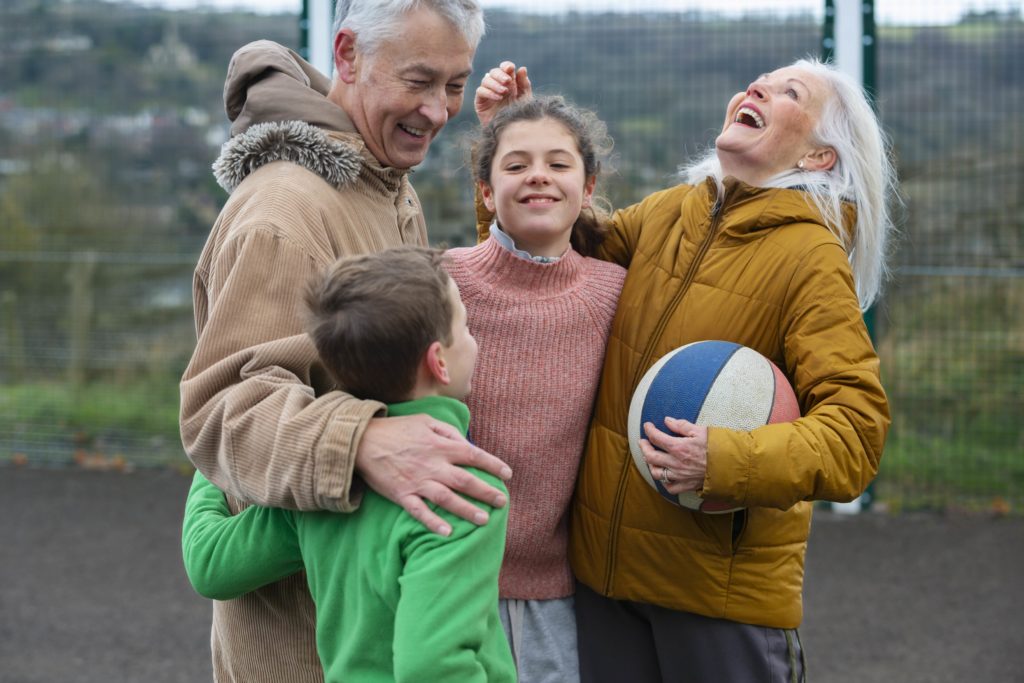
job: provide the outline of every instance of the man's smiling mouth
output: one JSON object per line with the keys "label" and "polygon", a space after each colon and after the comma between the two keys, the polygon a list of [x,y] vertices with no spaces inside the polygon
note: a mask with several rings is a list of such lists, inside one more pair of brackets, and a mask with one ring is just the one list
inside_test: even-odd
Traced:
{"label": "man's smiling mouth", "polygon": [[428,133],[428,129],[421,129],[412,127],[401,123],[397,123],[398,128],[410,135],[417,137],[424,137]]}

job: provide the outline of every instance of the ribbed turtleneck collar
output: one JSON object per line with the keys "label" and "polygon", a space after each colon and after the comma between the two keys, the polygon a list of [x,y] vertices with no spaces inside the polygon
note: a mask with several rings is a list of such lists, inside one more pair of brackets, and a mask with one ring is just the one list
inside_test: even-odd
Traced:
{"label": "ribbed turtleneck collar", "polygon": [[561,256],[550,257],[546,256],[534,256],[528,252],[516,246],[514,239],[500,227],[496,221],[491,224],[491,226],[489,230],[490,234],[500,245],[514,254],[520,257],[540,263],[553,263],[559,260]]}
{"label": "ribbed turtleneck collar", "polygon": [[464,267],[482,276],[474,279],[481,287],[499,291],[514,297],[525,296],[541,297],[564,293],[566,289],[573,288],[582,281],[585,259],[571,248],[555,263],[540,263],[517,256],[499,244],[492,235],[480,245],[465,252],[465,257],[461,259]]}

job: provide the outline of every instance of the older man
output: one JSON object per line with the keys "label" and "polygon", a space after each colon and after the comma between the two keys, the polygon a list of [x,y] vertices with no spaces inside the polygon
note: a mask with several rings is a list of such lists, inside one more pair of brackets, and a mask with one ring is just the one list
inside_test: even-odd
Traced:
{"label": "older man", "polygon": [[[406,171],[423,160],[433,139],[460,107],[475,50],[483,33],[482,13],[475,0],[351,0],[339,3],[334,38],[335,80],[331,83],[288,50],[267,41],[248,45],[233,57],[224,89],[233,134],[214,166],[217,179],[231,194],[211,233],[195,271],[194,298],[198,344],[181,383],[181,433],[188,454],[199,470],[228,494],[233,511],[250,504],[308,510],[353,511],[361,496],[355,475],[440,534],[451,531],[426,505],[429,500],[475,523],[486,523],[484,514],[455,492],[499,506],[506,504],[503,494],[460,468],[470,464],[507,479],[512,474],[502,461],[470,445],[448,425],[423,416],[384,418],[384,405],[332,391],[302,326],[302,295],[309,278],[340,256],[426,242],[424,218]],[[219,681],[322,681],[314,639],[314,608],[301,575],[232,601],[215,603],[212,641],[215,678]]]}

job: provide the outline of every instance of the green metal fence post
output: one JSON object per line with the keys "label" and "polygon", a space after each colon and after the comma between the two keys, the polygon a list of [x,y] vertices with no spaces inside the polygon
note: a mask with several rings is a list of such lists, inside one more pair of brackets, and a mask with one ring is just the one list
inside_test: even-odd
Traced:
{"label": "green metal fence post", "polygon": [[302,0],[302,8],[299,20],[299,54],[316,68],[329,77],[333,76],[332,42],[333,36],[331,30],[337,0]]}
{"label": "green metal fence post", "polygon": [[[859,55],[853,54],[859,58],[859,68],[854,69],[873,107],[877,110],[876,67],[876,30],[874,14],[874,2],[868,1],[859,2],[860,8]],[[836,0],[825,0],[825,12],[821,50],[823,60],[837,62],[837,42],[836,23],[838,11]],[[875,305],[864,312],[865,323],[872,342],[877,343]],[[868,509],[873,501],[875,488],[873,481],[859,499],[860,509]],[[851,3],[856,0],[837,0],[842,3]],[[844,47],[845,54],[851,54],[846,46]],[[846,30],[846,26],[840,26],[840,30]],[[848,17],[848,11],[841,16]],[[841,69],[845,66],[837,63]]]}

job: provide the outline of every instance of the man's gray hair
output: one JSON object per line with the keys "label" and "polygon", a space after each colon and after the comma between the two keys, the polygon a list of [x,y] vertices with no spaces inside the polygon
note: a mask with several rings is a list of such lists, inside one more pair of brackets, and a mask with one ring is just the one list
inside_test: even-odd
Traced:
{"label": "man's gray hair", "polygon": [[345,27],[357,34],[357,47],[365,54],[373,54],[383,42],[400,38],[401,22],[406,13],[422,8],[430,9],[445,19],[459,31],[471,48],[476,49],[485,31],[482,8],[476,0],[337,0],[332,36],[336,36]]}

